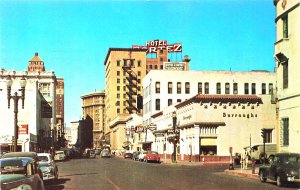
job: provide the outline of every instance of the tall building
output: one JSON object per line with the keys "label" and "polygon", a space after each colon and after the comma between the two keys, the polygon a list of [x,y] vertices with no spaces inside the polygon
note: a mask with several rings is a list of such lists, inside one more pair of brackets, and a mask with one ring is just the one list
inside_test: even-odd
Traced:
{"label": "tall building", "polygon": [[276,10],[276,16],[275,20],[276,26],[276,40],[274,49],[274,55],[276,63],[277,83],[277,108],[278,112],[277,119],[277,139],[278,151],[283,152],[300,152],[300,127],[299,123],[300,107],[300,82],[299,78],[300,68],[300,29],[299,25],[300,21],[300,0],[273,0]]}
{"label": "tall building", "polygon": [[94,148],[99,147],[103,144],[105,139],[104,136],[104,122],[105,108],[104,104],[105,96],[105,92],[103,91],[96,91],[98,92],[94,92],[81,96],[82,102],[83,100],[82,107],[83,115],[83,119],[87,119],[88,118],[92,120],[90,128],[92,128],[93,140],[93,146]]}
{"label": "tall building", "polygon": [[105,105],[106,109],[105,114],[105,125],[106,139],[110,140],[111,148],[117,150],[123,149],[122,146],[125,139],[125,129],[126,119],[129,115],[133,113],[138,113],[142,111],[138,105],[139,100],[142,95],[142,85],[141,83],[142,79],[146,74],[146,50],[141,49],[125,48],[109,48],[107,55],[104,62],[105,68],[105,77],[106,85]]}

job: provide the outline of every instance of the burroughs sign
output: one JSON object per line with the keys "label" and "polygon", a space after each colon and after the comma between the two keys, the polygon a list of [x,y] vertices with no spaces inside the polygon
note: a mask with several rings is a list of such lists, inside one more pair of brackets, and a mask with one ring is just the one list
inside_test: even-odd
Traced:
{"label": "burroughs sign", "polygon": [[144,46],[132,45],[132,48],[135,49],[145,49],[147,50],[147,54],[156,53],[157,53],[158,50],[168,50],[168,52],[182,52],[182,45],[181,43],[167,44],[167,40],[155,40],[153,41],[148,41],[146,42],[146,46]]}

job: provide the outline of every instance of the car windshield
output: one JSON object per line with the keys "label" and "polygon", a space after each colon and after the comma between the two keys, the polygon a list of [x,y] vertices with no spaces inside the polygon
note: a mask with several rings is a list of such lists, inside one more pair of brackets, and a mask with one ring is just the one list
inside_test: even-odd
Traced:
{"label": "car windshield", "polygon": [[25,168],[27,161],[18,159],[17,160],[13,159],[8,159],[10,160],[0,160],[0,164],[1,168],[0,170],[0,174],[25,174]]}
{"label": "car windshield", "polygon": [[60,155],[64,154],[64,152],[56,152],[56,155]]}
{"label": "car windshield", "polygon": [[151,154],[157,154],[159,153],[155,151],[151,151]]}
{"label": "car windshield", "polygon": [[48,157],[46,156],[38,156],[39,161],[45,162],[49,161]]}

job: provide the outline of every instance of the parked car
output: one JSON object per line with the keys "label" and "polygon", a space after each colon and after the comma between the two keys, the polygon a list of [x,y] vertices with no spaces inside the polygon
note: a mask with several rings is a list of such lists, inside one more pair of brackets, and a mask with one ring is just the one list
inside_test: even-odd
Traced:
{"label": "parked car", "polygon": [[265,155],[264,152],[264,145],[262,144],[258,144],[251,146],[251,152],[249,148],[250,147],[245,147],[249,153],[250,158],[254,158],[257,162],[263,163],[265,159],[266,160],[273,157],[277,153],[276,148],[276,144],[272,143],[265,143]]}
{"label": "parked car", "polygon": [[100,158],[106,158],[104,157],[109,158],[111,157],[111,153],[110,150],[106,149],[103,149],[101,152],[100,156],[102,157]]}
{"label": "parked car", "polygon": [[95,150],[90,150],[89,155],[90,158],[96,158]]}
{"label": "parked car", "polygon": [[42,172],[43,180],[45,180],[43,181],[52,179],[57,180],[58,178],[58,168],[53,159],[51,154],[47,153],[38,153],[39,164],[41,172]]}
{"label": "parked car", "polygon": [[25,157],[32,158],[33,162],[34,170],[35,168],[36,173],[39,173],[41,179],[43,178],[41,170],[40,171],[39,160],[36,152],[10,152],[5,154],[1,157],[4,158],[14,158],[18,157],[16,158],[23,157],[21,158]]}
{"label": "parked car", "polygon": [[62,161],[66,160],[66,156],[64,151],[56,151],[54,156],[54,160],[57,161]]}
{"label": "parked car", "polygon": [[144,156],[148,153],[145,151],[144,151],[140,152],[140,154],[138,156],[138,160],[140,161],[144,161]]}
{"label": "parked car", "polygon": [[140,153],[140,151],[136,151],[134,152],[133,153],[133,158],[131,159],[135,160],[138,160],[138,156]]}
{"label": "parked car", "polygon": [[1,190],[18,189],[44,190],[44,184],[39,174],[35,168],[35,164],[36,164],[34,159],[27,157],[14,157],[10,158],[1,158],[0,161],[0,174]]}
{"label": "parked car", "polygon": [[132,159],[133,158],[133,154],[129,152],[128,152],[124,154],[124,158],[127,159]]}
{"label": "parked car", "polygon": [[160,163],[160,158],[158,154],[158,152],[152,151],[148,153],[144,156],[144,161],[147,162],[155,162]]}
{"label": "parked car", "polygon": [[300,176],[299,178],[300,168],[300,154],[298,153],[279,153],[274,155],[274,157],[269,160],[269,164],[264,165],[260,166],[259,171],[259,177],[261,182],[266,182],[267,179],[270,179],[276,181],[277,186],[282,186],[290,182],[300,182]]}

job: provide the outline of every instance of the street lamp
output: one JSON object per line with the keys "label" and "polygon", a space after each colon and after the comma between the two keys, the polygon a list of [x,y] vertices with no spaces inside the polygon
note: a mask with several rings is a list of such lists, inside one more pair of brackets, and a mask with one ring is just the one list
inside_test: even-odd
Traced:
{"label": "street lamp", "polygon": [[20,88],[19,91],[21,91],[21,96],[18,96],[18,94],[16,91],[13,96],[12,94],[11,96],[11,92],[12,80],[9,74],[7,77],[6,83],[7,85],[7,95],[8,105],[8,109],[10,109],[10,99],[13,99],[14,103],[14,152],[17,152],[17,148],[18,132],[18,123],[17,125],[18,117],[18,100],[21,99],[22,101],[22,109],[24,109],[25,91],[26,81],[23,75],[20,81],[21,90]]}
{"label": "street lamp", "polygon": [[175,110],[172,114],[173,124],[173,132],[174,136],[173,143],[173,151],[172,162],[176,162],[176,132],[175,134],[177,120],[177,116]]}

